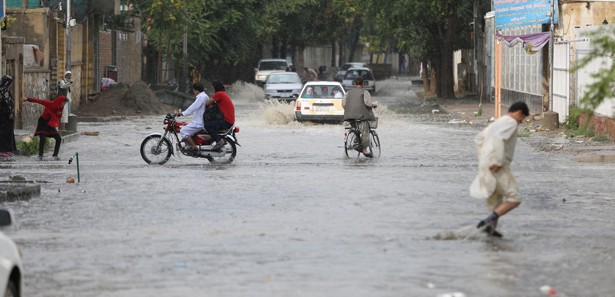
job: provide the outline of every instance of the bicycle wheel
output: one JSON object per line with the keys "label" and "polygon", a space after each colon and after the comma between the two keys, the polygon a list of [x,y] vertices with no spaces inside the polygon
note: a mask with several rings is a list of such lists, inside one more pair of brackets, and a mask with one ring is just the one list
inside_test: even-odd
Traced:
{"label": "bicycle wheel", "polygon": [[361,153],[360,150],[355,149],[359,146],[359,143],[360,140],[355,130],[354,129],[350,129],[346,134],[344,147],[346,156],[349,158],[356,158],[360,157]]}
{"label": "bicycle wheel", "polygon": [[374,157],[375,158],[376,158],[380,157],[381,153],[381,148],[378,134],[377,133],[375,130],[370,130],[370,139],[371,137],[370,145],[370,149]]}

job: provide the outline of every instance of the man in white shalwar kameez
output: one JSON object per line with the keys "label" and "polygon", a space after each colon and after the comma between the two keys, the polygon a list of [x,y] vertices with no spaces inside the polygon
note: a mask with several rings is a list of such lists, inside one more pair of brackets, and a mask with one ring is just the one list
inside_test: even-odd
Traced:
{"label": "man in white shalwar kameez", "polygon": [[514,153],[517,137],[517,127],[529,113],[528,106],[523,102],[517,102],[510,106],[508,113],[491,124],[475,137],[479,163],[478,174],[470,187],[470,194],[473,198],[486,199],[489,209],[494,212],[485,219],[480,221],[477,227],[483,229],[489,235],[502,238],[502,234],[495,230],[499,217],[520,205],[521,199],[518,194],[518,186],[510,168]]}
{"label": "man in white shalwar kameez", "polygon": [[203,115],[206,109],[205,102],[210,98],[205,94],[205,89],[202,83],[198,82],[193,84],[193,92],[196,97],[194,102],[185,110],[176,114],[177,117],[192,115],[192,121],[180,129],[180,133],[181,141],[185,141],[188,154],[194,154],[197,152],[197,148],[192,136],[194,135],[203,129]]}

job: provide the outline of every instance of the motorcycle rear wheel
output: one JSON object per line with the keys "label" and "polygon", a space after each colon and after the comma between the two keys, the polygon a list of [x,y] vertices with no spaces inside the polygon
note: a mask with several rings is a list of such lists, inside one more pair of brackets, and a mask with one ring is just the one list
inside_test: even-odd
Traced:
{"label": "motorcycle rear wheel", "polygon": [[164,138],[160,135],[150,135],[143,140],[140,148],[140,152],[143,159],[146,163],[150,164],[161,165],[167,162],[170,158],[172,154],[172,147],[171,143],[168,139]]}
{"label": "motorcycle rear wheel", "polygon": [[208,157],[208,160],[213,163],[223,164],[227,164],[232,162],[233,161],[235,157],[237,152],[237,148],[235,142],[228,139],[226,139],[226,143],[221,149],[221,151],[227,151],[224,155],[219,157],[213,156]]}

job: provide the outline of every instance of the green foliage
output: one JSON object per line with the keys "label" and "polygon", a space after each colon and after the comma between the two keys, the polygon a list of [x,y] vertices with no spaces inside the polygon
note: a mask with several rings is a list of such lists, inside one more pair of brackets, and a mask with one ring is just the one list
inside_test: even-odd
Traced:
{"label": "green foliage", "polygon": [[565,126],[567,130],[569,130],[574,131],[579,129],[581,125],[579,119],[582,114],[587,114],[590,118],[593,114],[594,113],[590,110],[581,108],[574,106],[570,106],[569,109],[569,114],[566,119],[564,123]]}
{"label": "green foliage", "polygon": [[532,133],[529,131],[523,131],[519,132],[517,136],[520,138],[526,138],[531,137]]}
{"label": "green foliage", "polygon": [[[20,153],[21,155],[28,156],[38,154],[39,144],[39,140],[28,137],[23,141],[17,141],[16,144],[17,149]],[[50,139],[46,138],[46,147],[50,147]]]}
{"label": "green foliage", "polygon": [[590,129],[588,125],[583,125],[577,128],[578,129],[573,130],[573,135],[578,136],[582,136],[593,137],[594,135],[594,133],[592,129]]}
{"label": "green foliage", "polygon": [[[596,109],[606,98],[612,97],[615,89],[615,63],[611,63],[610,67],[603,66],[597,71],[591,74],[591,78],[595,81],[589,85],[587,90],[579,102],[592,109]],[[599,58],[606,59],[611,61],[615,61],[615,27],[611,26],[610,28],[604,26],[599,29],[588,34],[591,39],[592,48],[588,55],[579,60],[575,66],[570,69],[571,72],[575,72],[585,67],[593,61]]]}
{"label": "green foliage", "polygon": [[593,137],[592,140],[598,142],[606,142],[610,141],[609,137],[607,135],[601,134]]}

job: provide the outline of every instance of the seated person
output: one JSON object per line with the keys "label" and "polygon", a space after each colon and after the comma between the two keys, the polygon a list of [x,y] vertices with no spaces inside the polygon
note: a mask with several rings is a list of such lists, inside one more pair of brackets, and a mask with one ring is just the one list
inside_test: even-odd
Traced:
{"label": "seated person", "polygon": [[235,111],[233,102],[226,92],[223,82],[216,80],[211,83],[214,88],[215,94],[205,102],[206,108],[210,108],[215,104],[217,104],[223,116],[223,119],[217,119],[205,122],[203,124],[204,129],[210,133],[216,143],[211,150],[213,151],[221,149],[227,142],[215,131],[231,128],[235,123]]}
{"label": "seated person", "polygon": [[326,86],[322,86],[321,91],[321,97],[329,97],[330,95],[328,89],[328,87]]}
{"label": "seated person", "polygon": [[313,88],[312,87],[308,87],[302,97],[305,98],[314,98]]}
{"label": "seated person", "polygon": [[340,98],[340,99],[344,97],[344,96],[340,88],[338,87],[334,87],[332,91],[333,97],[334,98]]}

